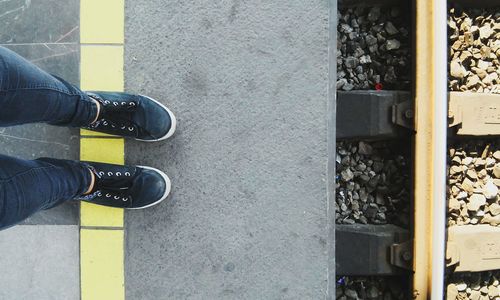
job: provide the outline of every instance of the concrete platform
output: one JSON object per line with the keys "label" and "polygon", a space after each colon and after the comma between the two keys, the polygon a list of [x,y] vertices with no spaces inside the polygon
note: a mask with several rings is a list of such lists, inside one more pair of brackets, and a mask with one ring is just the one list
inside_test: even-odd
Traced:
{"label": "concrete platform", "polygon": [[327,166],[328,3],[324,1],[144,1],[126,1],[125,79],[127,91],[145,93],[157,98],[170,107],[178,117],[178,131],[172,139],[155,144],[130,142],[126,144],[127,163],[151,165],[166,171],[173,181],[173,194],[170,201],[143,211],[126,212],[126,295],[128,299],[322,299],[326,297],[328,260],[327,243],[328,234],[326,173]]}
{"label": "concrete platform", "polygon": [[0,260],[0,299],[17,299],[21,300],[36,299],[67,300],[80,299],[79,262],[79,227],[75,225],[19,225],[0,232],[0,247],[1,251]]}
{"label": "concrete platform", "polygon": [[[314,0],[270,1],[173,1],[167,0],[135,1],[125,0],[125,91],[147,94],[158,99],[172,109],[178,118],[178,128],[174,138],[158,143],[126,142],[126,163],[148,165],[165,170],[174,183],[170,200],[147,210],[127,212],[125,216],[125,297],[131,299],[321,299],[332,296],[332,248],[329,241],[334,219],[328,217],[327,181],[328,65],[328,1]],[[22,225],[0,232],[0,270],[0,299],[80,299],[78,205],[69,203],[33,216]],[[0,2],[0,11],[4,24],[0,31],[0,44],[16,51],[50,72],[76,83],[80,81],[79,1],[40,0],[36,1],[12,0]],[[0,153],[27,158],[43,156],[78,159],[78,130],[38,125],[0,129]]]}

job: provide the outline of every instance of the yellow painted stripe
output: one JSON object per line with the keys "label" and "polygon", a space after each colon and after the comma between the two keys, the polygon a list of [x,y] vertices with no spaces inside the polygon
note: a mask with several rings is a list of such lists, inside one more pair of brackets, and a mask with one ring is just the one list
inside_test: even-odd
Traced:
{"label": "yellow painted stripe", "polygon": [[80,160],[117,164],[124,165],[124,140],[121,138],[82,138],[80,141]]}
{"label": "yellow painted stripe", "polygon": [[123,64],[123,45],[104,46],[100,45],[81,45],[81,80],[80,85],[83,90],[114,91],[123,91],[124,87]]}
{"label": "yellow painted stripe", "polygon": [[101,300],[111,300],[124,299],[124,277],[123,252],[124,234],[123,230],[105,230],[81,229],[80,234],[81,246],[81,293],[82,299]]}
{"label": "yellow painted stripe", "polygon": [[[81,226],[80,235],[81,287],[81,300],[96,300],[105,299],[120,300],[125,298],[124,287],[124,214],[123,209],[110,208],[82,202],[80,209],[80,222]],[[80,0],[80,38],[81,42],[80,85],[83,90],[104,91],[123,91],[124,87],[123,63],[124,21],[124,0]],[[118,164],[124,164],[124,139],[87,130],[81,130],[80,156],[81,160]]]}
{"label": "yellow painted stripe", "polygon": [[[124,140],[121,138],[113,138],[109,139],[105,138],[82,138],[80,142],[80,148],[81,152],[80,156],[81,160],[88,161],[92,161],[124,165]],[[100,226],[123,227],[123,209],[111,208],[82,202],[80,210],[80,222],[81,226]]]}
{"label": "yellow painted stripe", "polygon": [[81,43],[86,43],[123,44],[124,40],[124,0],[81,0],[80,5],[80,37]]}
{"label": "yellow painted stripe", "polygon": [[90,136],[107,137],[117,137],[115,136],[99,132],[84,129],[80,129],[80,135],[83,136]]}
{"label": "yellow painted stripe", "polygon": [[105,207],[89,203],[82,203],[80,209],[80,218],[81,226],[118,227],[123,227],[124,221],[124,214],[123,209],[107,207]]}

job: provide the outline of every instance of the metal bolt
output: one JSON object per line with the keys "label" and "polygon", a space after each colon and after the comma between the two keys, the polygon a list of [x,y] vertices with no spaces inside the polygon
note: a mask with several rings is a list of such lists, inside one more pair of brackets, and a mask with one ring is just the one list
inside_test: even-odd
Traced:
{"label": "metal bolt", "polygon": [[410,251],[404,251],[402,254],[402,259],[406,261],[409,261],[411,258],[412,257]]}
{"label": "metal bolt", "polygon": [[404,112],[404,116],[408,119],[414,118],[413,117],[413,110],[409,109]]}

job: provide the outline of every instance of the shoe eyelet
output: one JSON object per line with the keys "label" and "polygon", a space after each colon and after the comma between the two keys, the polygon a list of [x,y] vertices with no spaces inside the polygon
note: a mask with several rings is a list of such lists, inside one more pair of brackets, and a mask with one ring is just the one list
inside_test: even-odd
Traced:
{"label": "shoe eyelet", "polygon": [[111,194],[107,193],[109,194],[106,194],[106,197],[109,198],[111,197]]}
{"label": "shoe eyelet", "polygon": [[102,196],[102,193],[101,192],[97,192],[97,196]]}
{"label": "shoe eyelet", "polygon": [[105,175],[105,172],[101,171],[97,174],[101,176]]}
{"label": "shoe eyelet", "polygon": [[125,102],[121,102],[121,105],[124,106],[128,103]]}
{"label": "shoe eyelet", "polygon": [[130,102],[129,104],[130,106],[134,106],[137,105],[133,102]]}
{"label": "shoe eyelet", "polygon": [[103,102],[106,104],[110,104],[110,101],[106,100]]}
{"label": "shoe eyelet", "polygon": [[117,176],[121,176],[122,175],[121,172],[116,172],[115,176],[116,175]]}
{"label": "shoe eyelet", "polygon": [[116,200],[121,199],[119,198],[121,197],[117,196],[112,197]]}
{"label": "shoe eyelet", "polygon": [[128,172],[125,172],[124,175],[126,176],[130,176],[132,175]]}
{"label": "shoe eyelet", "polygon": [[134,127],[128,127],[128,130],[132,132],[133,130],[134,132]]}
{"label": "shoe eyelet", "polygon": [[128,199],[126,198],[122,198],[122,201],[126,202]]}
{"label": "shoe eyelet", "polygon": [[107,127],[108,123],[107,121],[103,121],[102,123],[105,127],[106,125]]}
{"label": "shoe eyelet", "polygon": [[125,130],[126,128],[126,126],[122,126],[121,128],[120,126],[120,129]]}
{"label": "shoe eyelet", "polygon": [[116,126],[115,125],[111,125],[112,128],[116,128]]}
{"label": "shoe eyelet", "polygon": [[115,106],[118,106],[118,102],[113,102],[114,107]]}
{"label": "shoe eyelet", "polygon": [[113,172],[108,172],[107,175],[109,176],[113,176]]}

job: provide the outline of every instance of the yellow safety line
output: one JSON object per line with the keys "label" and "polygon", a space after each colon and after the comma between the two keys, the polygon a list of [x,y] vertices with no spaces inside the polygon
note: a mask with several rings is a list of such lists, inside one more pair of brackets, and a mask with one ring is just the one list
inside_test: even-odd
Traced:
{"label": "yellow safety line", "polygon": [[[125,298],[124,285],[124,216],[123,209],[110,208],[82,202],[80,209],[80,260],[81,300],[120,300]],[[80,40],[81,44],[80,83],[82,90],[123,91],[124,85],[123,67],[124,35],[124,0],[80,0]],[[124,142],[122,138],[81,129],[80,150],[80,159],[84,160],[120,164],[124,164]]]}

